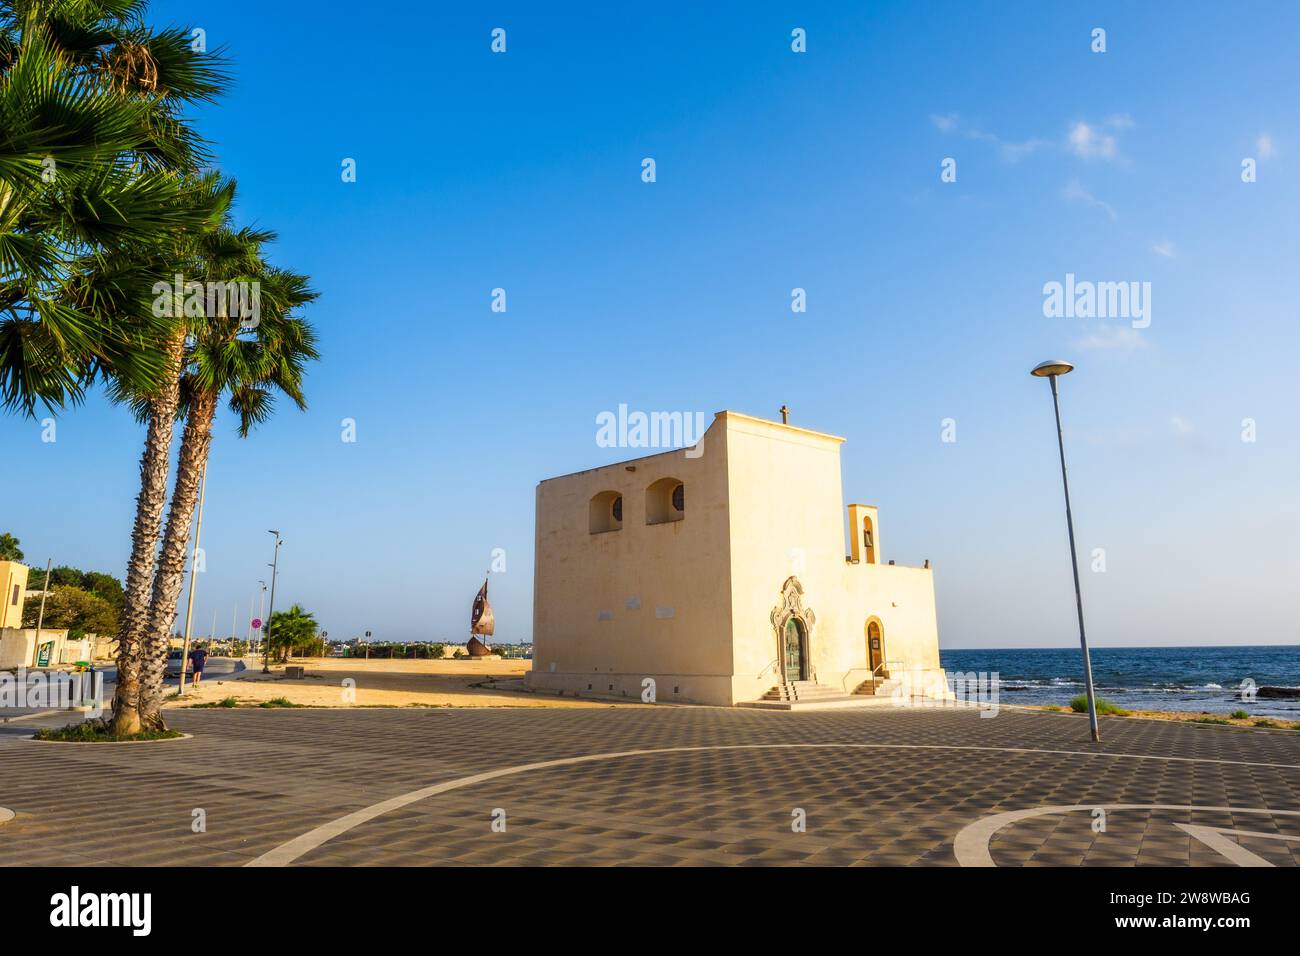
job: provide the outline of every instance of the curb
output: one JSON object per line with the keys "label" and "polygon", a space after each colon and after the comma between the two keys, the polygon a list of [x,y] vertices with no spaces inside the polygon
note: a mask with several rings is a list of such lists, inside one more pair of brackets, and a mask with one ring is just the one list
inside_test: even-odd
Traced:
{"label": "curb", "polygon": [[41,744],[58,745],[70,745],[77,746],[90,744],[97,746],[155,744],[165,743],[193,738],[192,734],[184,733],[178,737],[162,738],[155,740],[101,741],[80,741],[40,740],[34,736],[25,736],[18,739]]}

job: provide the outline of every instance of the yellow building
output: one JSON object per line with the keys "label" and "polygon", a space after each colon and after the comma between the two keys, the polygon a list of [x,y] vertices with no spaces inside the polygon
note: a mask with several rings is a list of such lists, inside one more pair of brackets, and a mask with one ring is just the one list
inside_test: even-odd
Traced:
{"label": "yellow building", "polygon": [[884,562],[876,507],[848,505],[850,544],[846,555],[839,437],[726,411],[718,413],[697,445],[543,481],[537,487],[533,669],[526,681],[539,692],[641,698],[650,678],[658,700],[730,705],[766,701],[782,707],[795,700],[839,707],[870,703],[889,693],[947,697],[946,678],[940,666],[932,571]]}
{"label": "yellow building", "polygon": [[0,560],[0,581],[3,585],[0,612],[0,628],[21,628],[24,603],[24,594],[26,590],[29,570],[27,566],[14,561]]}

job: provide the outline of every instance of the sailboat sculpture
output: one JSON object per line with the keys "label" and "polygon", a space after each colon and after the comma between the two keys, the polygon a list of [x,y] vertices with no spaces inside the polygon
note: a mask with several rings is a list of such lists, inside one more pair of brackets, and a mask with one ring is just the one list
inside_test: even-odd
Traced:
{"label": "sailboat sculpture", "polygon": [[494,633],[495,625],[494,616],[488,600],[488,582],[486,578],[474,601],[471,618],[471,635],[467,643],[468,654],[472,657],[483,657],[492,653],[487,643],[478,636],[491,637]]}

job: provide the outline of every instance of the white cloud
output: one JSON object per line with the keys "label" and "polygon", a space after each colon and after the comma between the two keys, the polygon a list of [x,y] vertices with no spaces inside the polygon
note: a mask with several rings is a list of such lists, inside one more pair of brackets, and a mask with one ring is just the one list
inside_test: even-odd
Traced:
{"label": "white cloud", "polygon": [[1174,433],[1181,436],[1190,435],[1194,430],[1193,425],[1181,416],[1175,415],[1170,420],[1170,426]]}
{"label": "white cloud", "polygon": [[1256,145],[1256,150],[1260,159],[1272,159],[1276,154],[1276,149],[1271,135],[1264,133],[1257,138]]}
{"label": "white cloud", "polygon": [[1069,182],[1061,194],[1067,202],[1081,202],[1091,207],[1103,210],[1113,222],[1118,218],[1115,209],[1109,204],[1097,198],[1084,188],[1079,181],[1076,179]]}
{"label": "white cloud", "polygon": [[1071,343],[1075,349],[1083,351],[1105,351],[1117,354],[1127,355],[1148,347],[1148,343],[1137,330],[1127,326],[1108,325],[1099,327],[1096,331],[1076,340]]}
{"label": "white cloud", "polygon": [[997,134],[966,123],[956,112],[944,114],[930,114],[930,121],[941,133],[989,143],[997,147],[1006,161],[1015,162],[1029,155],[1045,149],[1064,149],[1086,159],[1114,160],[1119,158],[1118,136],[1121,131],[1132,129],[1136,124],[1128,113],[1112,114],[1100,122],[1094,123],[1078,120],[1070,124],[1065,143],[1033,137],[1022,140],[1008,140]]}
{"label": "white cloud", "polygon": [[1094,126],[1082,121],[1076,121],[1069,130],[1068,140],[1069,149],[1077,155],[1085,159],[1113,159],[1117,154],[1117,141],[1115,137],[1098,126]]}
{"label": "white cloud", "polygon": [[1176,257],[1176,249],[1174,243],[1170,240],[1166,239],[1155,243],[1151,248],[1151,252],[1166,258],[1172,259]]}
{"label": "white cloud", "polygon": [[946,134],[959,135],[968,139],[989,143],[998,148],[1004,160],[1011,162],[1016,162],[1050,144],[1045,141],[1034,138],[1021,141],[1009,141],[991,132],[965,124],[956,113],[939,115],[934,113],[930,117],[932,124],[940,131]]}

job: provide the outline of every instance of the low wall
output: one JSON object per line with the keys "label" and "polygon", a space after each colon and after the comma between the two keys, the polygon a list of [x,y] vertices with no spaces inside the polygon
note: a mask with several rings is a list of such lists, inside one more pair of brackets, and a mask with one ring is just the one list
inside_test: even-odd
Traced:
{"label": "low wall", "polygon": [[[80,660],[90,660],[91,641],[84,638],[69,641],[67,629],[41,629],[38,643],[36,628],[0,628],[0,669],[51,667],[74,663]],[[49,645],[47,655],[42,655],[41,648]]]}
{"label": "low wall", "polygon": [[647,677],[655,680],[655,700],[659,703],[691,703],[729,706],[732,702],[729,676],[679,674],[573,673],[531,670],[524,675],[525,686],[539,692],[586,698],[612,698],[641,701],[643,692],[643,682]]}

